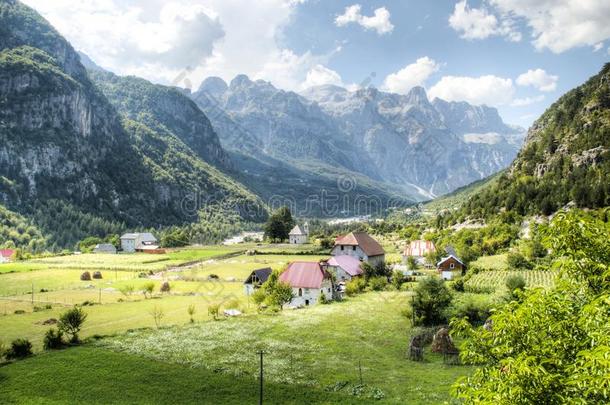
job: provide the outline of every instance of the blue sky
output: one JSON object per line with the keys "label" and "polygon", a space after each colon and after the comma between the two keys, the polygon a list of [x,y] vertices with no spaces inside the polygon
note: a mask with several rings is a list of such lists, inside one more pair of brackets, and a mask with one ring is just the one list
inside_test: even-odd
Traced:
{"label": "blue sky", "polygon": [[424,85],[430,96],[496,106],[506,122],[527,126],[563,93],[586,80],[610,60],[610,0],[530,0],[442,1],[387,0],[365,1],[279,0],[252,1],[248,0],[98,0],[23,0],[39,11],[80,50],[84,51],[102,66],[119,74],[133,74],[161,83],[196,87],[206,76],[217,75],[228,81],[239,73],[270,81],[279,88],[300,91],[310,85],[329,83],[355,88],[364,81],[387,91],[405,93],[414,85]]}

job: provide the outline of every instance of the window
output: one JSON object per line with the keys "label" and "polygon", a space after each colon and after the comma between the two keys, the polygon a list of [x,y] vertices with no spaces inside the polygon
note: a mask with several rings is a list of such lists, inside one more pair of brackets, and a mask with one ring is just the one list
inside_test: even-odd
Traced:
{"label": "window", "polygon": [[331,292],[331,288],[329,288],[326,290],[330,293]]}
{"label": "window", "polygon": [[340,247],[342,251],[344,250],[344,246],[342,244]]}
{"label": "window", "polygon": [[455,264],[454,263],[450,263],[450,269],[454,269],[455,268]]}
{"label": "window", "polygon": [[356,251],[356,246],[353,246],[352,249],[354,251]]}
{"label": "window", "polygon": [[303,291],[302,290],[300,287],[298,291],[298,296],[302,296]]}

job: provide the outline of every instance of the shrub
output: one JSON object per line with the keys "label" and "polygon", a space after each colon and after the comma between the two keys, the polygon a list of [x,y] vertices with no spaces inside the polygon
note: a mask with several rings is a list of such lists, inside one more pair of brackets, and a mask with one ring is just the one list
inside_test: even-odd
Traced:
{"label": "shrub", "polygon": [[62,314],[60,316],[58,324],[58,329],[64,333],[71,335],[70,342],[73,343],[78,343],[79,341],[78,335],[87,317],[87,314],[79,307],[75,307],[66,311]]}
{"label": "shrub", "polygon": [[220,310],[220,304],[210,304],[208,308],[208,314],[213,316],[214,320],[217,320]]}
{"label": "shrub", "polygon": [[509,292],[509,293],[512,297],[516,297],[516,292],[519,290],[524,290],[526,286],[526,282],[524,278],[520,275],[512,275],[507,278],[506,282],[506,286]]}
{"label": "shrub", "polygon": [[210,274],[208,277],[209,280],[218,280],[219,278],[219,276],[215,274]]}
{"label": "shrub", "polygon": [[155,286],[155,283],[151,281],[152,282],[147,282],[143,287],[143,291],[142,291],[145,297],[145,300],[148,296],[152,296]]}
{"label": "shrub", "polygon": [[90,281],[91,279],[91,275],[89,271],[86,271],[81,274],[80,279],[82,281]]}
{"label": "shrub", "polygon": [[464,282],[463,278],[459,278],[452,283],[451,286],[453,289],[454,290],[458,292],[464,292]]}
{"label": "shrub", "polygon": [[120,286],[119,290],[126,298],[132,294],[134,290],[134,286],[132,285],[125,285],[121,287]]}
{"label": "shrub", "polygon": [[452,298],[450,293],[443,280],[435,277],[427,277],[420,281],[415,289],[415,296],[413,302],[413,310],[415,314],[415,318],[416,324],[427,326],[439,325],[446,322],[445,312],[450,303]]}
{"label": "shrub", "polygon": [[321,292],[319,298],[319,303],[322,304],[328,304],[332,302],[332,300],[328,299],[323,292]]}
{"label": "shrub", "polygon": [[521,254],[517,252],[510,252],[507,256],[507,263],[510,268],[517,269],[533,269],[533,264],[529,261]]}
{"label": "shrub", "polygon": [[93,276],[92,274],[93,279],[102,279],[103,277],[102,278],[102,273],[100,271],[97,271],[93,272]]}
{"label": "shrub", "polygon": [[43,341],[43,346],[45,350],[52,350],[61,348],[64,344],[63,337],[63,332],[54,328],[50,328],[45,334]]}
{"label": "shrub", "polygon": [[486,295],[463,294],[457,297],[453,302],[451,306],[448,310],[448,317],[453,318],[467,318],[472,325],[483,325],[490,315],[494,304],[490,296]]}
{"label": "shrub", "polygon": [[194,316],[196,309],[194,304],[188,305],[187,312],[190,318],[190,322],[193,323],[194,323]]}
{"label": "shrub", "polygon": [[346,289],[345,291],[348,296],[353,296],[362,292],[363,292],[366,287],[366,281],[364,278],[360,277],[355,277],[357,278],[354,278],[346,284]]}
{"label": "shrub", "polygon": [[14,314],[24,314],[27,312],[24,310],[22,310],[18,309],[20,310],[16,310],[15,309]]}
{"label": "shrub", "polygon": [[161,321],[165,314],[164,313],[163,309],[157,306],[155,306],[151,311],[150,313],[153,318],[154,321],[157,328],[159,328],[161,323]]}
{"label": "shrub", "polygon": [[374,291],[380,291],[384,290],[387,286],[388,282],[386,278],[382,276],[377,276],[377,277],[370,278],[368,283],[371,290]]}
{"label": "shrub", "polygon": [[164,281],[166,282],[163,282],[160,288],[160,291],[163,293],[167,292],[168,293],[170,292],[171,288],[170,283],[168,281]]}
{"label": "shrub", "polygon": [[398,290],[400,290],[400,288],[405,281],[405,276],[399,271],[395,270],[393,273],[392,278],[392,285]]}
{"label": "shrub", "polygon": [[32,355],[32,345],[29,340],[24,338],[13,340],[10,347],[5,353],[5,357],[9,360],[14,359],[21,359]]}

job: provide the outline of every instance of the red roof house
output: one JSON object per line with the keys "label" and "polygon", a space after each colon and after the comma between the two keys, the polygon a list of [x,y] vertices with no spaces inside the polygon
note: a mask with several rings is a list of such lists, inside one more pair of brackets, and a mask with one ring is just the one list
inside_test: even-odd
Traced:
{"label": "red roof house", "polygon": [[289,284],[292,288],[321,288],[323,280],[329,278],[328,273],[326,273],[318,262],[297,262],[299,261],[290,263],[287,269],[279,276],[279,281]]}
{"label": "red roof house", "polygon": [[0,263],[6,262],[10,261],[15,251],[12,249],[0,249]]}
{"label": "red roof house", "polygon": [[404,256],[409,257],[409,256],[418,257],[424,257],[430,253],[434,253],[436,251],[434,243],[432,241],[420,240],[414,240],[407,245],[404,250]]}

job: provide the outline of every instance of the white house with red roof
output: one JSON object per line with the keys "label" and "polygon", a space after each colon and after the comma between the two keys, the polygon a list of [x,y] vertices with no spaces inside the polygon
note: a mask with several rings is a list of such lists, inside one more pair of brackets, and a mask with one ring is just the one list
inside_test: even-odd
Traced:
{"label": "white house with red roof", "polygon": [[319,262],[310,262],[299,261],[290,263],[285,271],[279,276],[279,281],[289,284],[292,288],[293,292],[293,298],[289,305],[297,307],[313,305],[319,302],[321,294],[330,301],[332,298],[332,281],[330,275],[322,266]]}
{"label": "white house with red roof", "polygon": [[361,266],[362,262],[356,257],[347,255],[332,256],[328,261],[328,271],[334,274],[336,282],[342,282],[349,281],[355,277],[361,276],[363,273]]}
{"label": "white house with red roof", "polygon": [[366,262],[373,266],[380,264],[385,262],[385,252],[381,245],[366,232],[353,232],[336,239],[335,244],[331,252],[331,255],[336,257],[346,255],[356,258],[360,261]]}
{"label": "white house with red roof", "polygon": [[0,263],[7,263],[11,261],[13,259],[11,259],[15,251],[12,249],[0,249]]}

